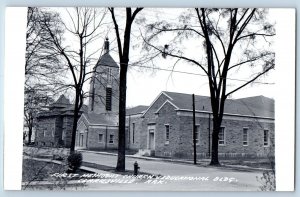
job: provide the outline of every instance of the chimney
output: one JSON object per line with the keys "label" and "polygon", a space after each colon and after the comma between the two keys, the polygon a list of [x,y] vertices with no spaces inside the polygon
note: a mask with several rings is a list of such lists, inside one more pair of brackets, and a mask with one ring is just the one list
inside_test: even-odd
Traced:
{"label": "chimney", "polygon": [[106,37],[104,44],[104,51],[105,55],[107,53],[109,53],[109,39]]}

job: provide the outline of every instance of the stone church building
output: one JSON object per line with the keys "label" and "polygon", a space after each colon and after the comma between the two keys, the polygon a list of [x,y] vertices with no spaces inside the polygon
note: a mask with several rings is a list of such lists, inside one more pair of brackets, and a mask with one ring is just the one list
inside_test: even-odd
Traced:
{"label": "stone church building", "polygon": [[[163,91],[157,97],[149,106],[139,106],[132,108],[126,110],[126,148],[135,151],[140,155],[145,155],[163,157],[193,158],[193,131],[192,95],[174,92]],[[220,157],[265,157],[269,154],[274,154],[274,100],[263,96],[256,96],[247,98],[235,99],[228,99],[225,105],[224,116],[219,137],[219,151]],[[104,46],[105,52],[99,59],[94,68],[94,73],[91,80],[89,93],[90,95],[87,110],[82,111],[82,115],[79,117],[76,137],[76,149],[101,150],[118,149],[118,116],[119,66],[109,54],[109,43],[106,39]],[[68,147],[70,140],[68,125],[72,124],[71,119],[70,103],[63,96],[51,107],[52,111],[49,115],[40,117],[40,119],[45,121],[42,131],[47,131],[45,135],[43,132],[38,133],[38,143],[47,146],[52,146],[58,144],[62,144]],[[210,102],[210,98],[206,96],[195,95],[196,123],[196,152],[199,157],[208,157],[211,153],[212,115]],[[42,118],[48,116],[53,113],[55,114],[60,113],[59,120],[52,115],[53,118]],[[56,132],[56,130],[63,127],[65,132]],[[54,138],[60,140],[49,140]],[[50,130],[55,132],[51,134]]]}
{"label": "stone church building", "polygon": [[[71,141],[71,136],[73,123],[74,111],[74,107],[67,98],[63,95],[61,95],[58,100],[49,106],[49,110],[39,113],[37,117],[37,124],[35,136],[35,145],[39,146],[54,147],[70,147]],[[86,106],[83,106],[81,112],[80,110],[79,115],[83,113],[83,110],[85,110]]]}
{"label": "stone church building", "polygon": [[107,38],[104,45],[104,53],[99,59],[97,63],[94,68],[94,72],[90,84],[88,112],[83,114],[78,121],[78,126],[76,138],[76,146],[80,148],[95,149],[116,149],[118,146],[118,106],[119,98],[118,94],[119,90],[119,67],[110,55],[109,52],[109,42]]}

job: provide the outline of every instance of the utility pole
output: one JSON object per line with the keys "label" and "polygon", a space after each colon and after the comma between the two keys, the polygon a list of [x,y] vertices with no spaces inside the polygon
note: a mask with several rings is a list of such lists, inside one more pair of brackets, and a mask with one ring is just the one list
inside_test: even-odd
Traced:
{"label": "utility pole", "polygon": [[194,164],[197,164],[197,160],[196,149],[196,132],[195,117],[195,96],[193,93],[192,97],[193,105],[193,141],[194,157]]}
{"label": "utility pole", "polygon": [[211,118],[211,113],[209,113],[208,126],[208,154],[210,158],[211,152],[211,140],[210,135],[211,137],[210,130],[210,126],[211,128],[210,124]]}

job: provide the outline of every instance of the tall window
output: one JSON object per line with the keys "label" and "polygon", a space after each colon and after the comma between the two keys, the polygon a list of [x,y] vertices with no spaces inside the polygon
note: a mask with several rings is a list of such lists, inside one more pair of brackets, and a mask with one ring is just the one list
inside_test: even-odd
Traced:
{"label": "tall window", "polygon": [[169,139],[170,129],[169,125],[165,125],[165,139],[166,143],[169,143]]}
{"label": "tall window", "polygon": [[64,129],[62,132],[62,140],[64,140],[66,135],[66,131]]}
{"label": "tall window", "polygon": [[199,141],[200,137],[199,139],[200,131],[200,126],[198,125],[196,125],[195,132],[195,138],[196,144],[199,144]]}
{"label": "tall window", "polygon": [[268,146],[269,144],[269,130],[264,130],[264,146]]}
{"label": "tall window", "polygon": [[109,143],[114,143],[114,135],[110,135],[109,138]]}
{"label": "tall window", "polygon": [[135,123],[132,123],[132,142],[134,145],[135,141]]}
{"label": "tall window", "polygon": [[107,73],[108,79],[108,83],[111,83],[112,81],[112,69],[110,68],[109,67],[107,72],[109,73]]}
{"label": "tall window", "polygon": [[219,145],[225,145],[225,127],[221,127],[219,133]]}
{"label": "tall window", "polygon": [[98,136],[98,140],[99,142],[103,142],[103,134],[99,134]]}
{"label": "tall window", "polygon": [[111,87],[107,87],[106,90],[106,109],[107,111],[111,111],[112,107],[112,88]]}
{"label": "tall window", "polygon": [[43,133],[43,137],[46,137],[47,130],[44,130]]}
{"label": "tall window", "polygon": [[248,146],[248,128],[243,128],[243,146]]}

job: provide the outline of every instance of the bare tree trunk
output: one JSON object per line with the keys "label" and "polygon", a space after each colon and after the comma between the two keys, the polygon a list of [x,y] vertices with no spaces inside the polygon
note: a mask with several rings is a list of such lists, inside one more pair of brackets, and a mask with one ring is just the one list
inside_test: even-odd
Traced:
{"label": "bare tree trunk", "polygon": [[219,122],[217,118],[213,118],[213,125],[212,142],[212,147],[211,160],[210,165],[220,165],[218,157],[218,152],[219,140],[219,136],[220,126],[218,122]]}
{"label": "bare tree trunk", "polygon": [[131,27],[136,15],[144,8],[136,8],[132,14],[132,8],[126,8],[126,21],[124,33],[123,48],[120,36],[118,24],[115,17],[114,8],[109,8],[115,28],[118,46],[118,50],[120,63],[120,74],[119,97],[119,122],[118,145],[118,157],[116,169],[118,171],[125,171],[125,158],[126,138],[125,133],[126,127],[125,123],[126,119],[126,93],[127,77],[127,73],[129,58],[130,45]]}
{"label": "bare tree trunk", "polygon": [[79,101],[80,93],[77,92],[80,92],[76,90],[76,94],[75,101],[73,122],[72,133],[71,138],[70,153],[74,153],[75,149],[76,136],[77,126],[78,117],[80,108],[79,107]]}
{"label": "bare tree trunk", "polygon": [[127,69],[124,68],[126,67],[121,67],[120,74],[120,81],[119,96],[120,94],[119,101],[119,132],[118,151],[118,159],[116,169],[118,171],[125,171],[125,156],[126,138],[125,134],[126,120],[126,92],[127,74]]}

